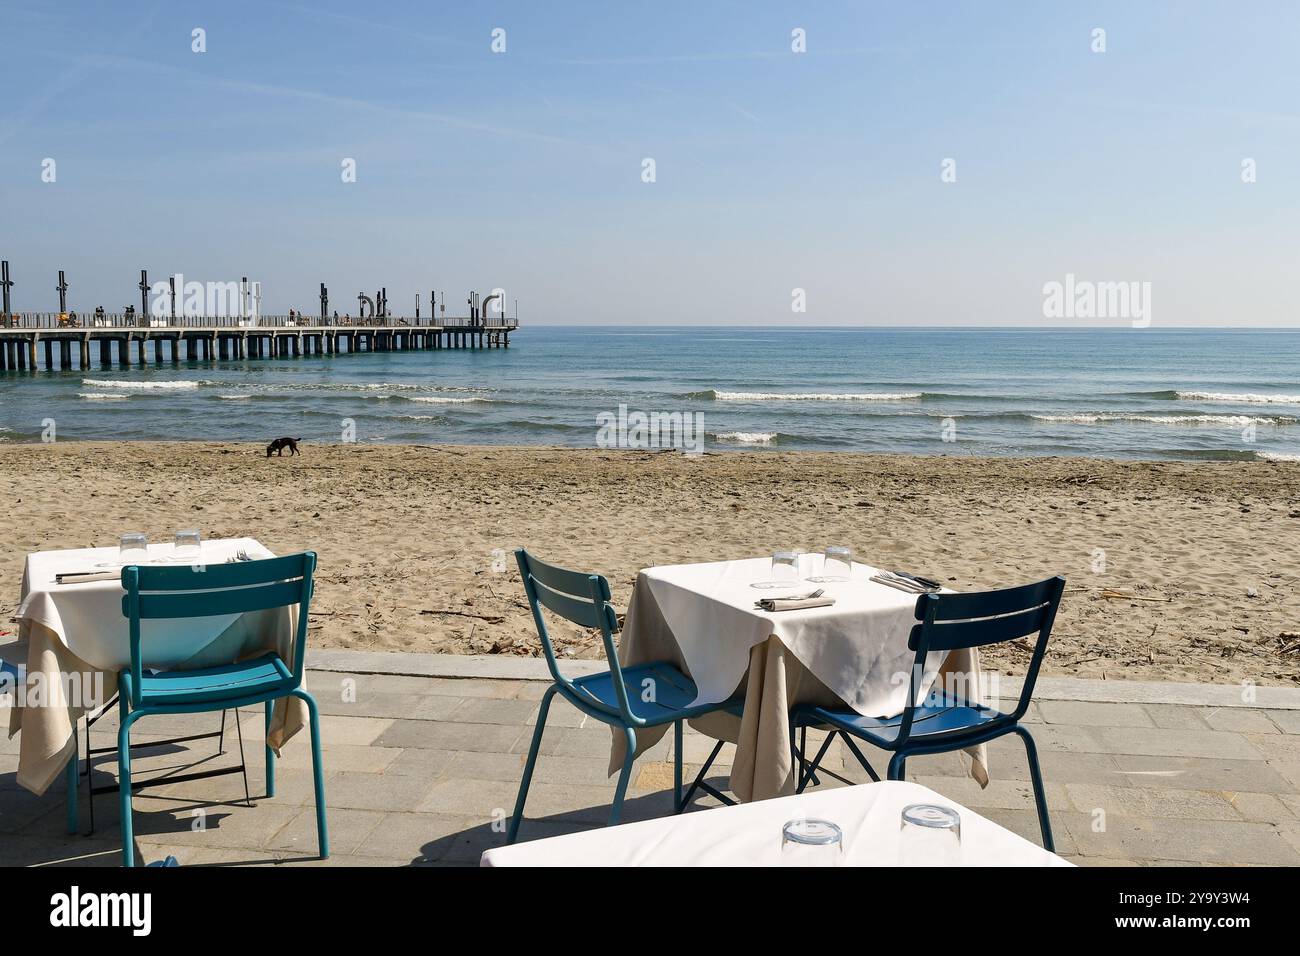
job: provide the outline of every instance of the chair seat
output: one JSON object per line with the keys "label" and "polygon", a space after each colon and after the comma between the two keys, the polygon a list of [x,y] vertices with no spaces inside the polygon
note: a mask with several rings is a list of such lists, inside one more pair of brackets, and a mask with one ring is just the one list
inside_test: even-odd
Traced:
{"label": "chair seat", "polygon": [[[652,662],[621,669],[631,712],[648,725],[668,723],[724,709],[739,715],[742,705],[741,701],[718,703],[692,704],[699,693],[694,682],[673,665],[665,662]],[[619,706],[611,671],[576,678],[572,682],[582,696],[587,696],[600,703],[617,711]],[[644,700],[647,679],[653,682],[653,701]]]}
{"label": "chair seat", "polygon": [[[142,706],[192,704],[205,705],[255,697],[293,686],[293,676],[277,653],[269,652],[256,658],[233,664],[215,667],[180,671],[143,672],[138,698]],[[119,676],[124,693],[130,695],[132,681],[130,670],[125,670]]]}
{"label": "chair seat", "polygon": [[[960,701],[950,695],[932,694],[915,708],[909,741],[977,730],[999,719],[1007,720],[1008,715],[995,709]],[[882,749],[891,749],[898,737],[902,714],[887,718],[865,717],[851,710],[835,710],[819,707],[806,707],[800,709],[805,723],[818,723],[851,733],[869,741]]]}

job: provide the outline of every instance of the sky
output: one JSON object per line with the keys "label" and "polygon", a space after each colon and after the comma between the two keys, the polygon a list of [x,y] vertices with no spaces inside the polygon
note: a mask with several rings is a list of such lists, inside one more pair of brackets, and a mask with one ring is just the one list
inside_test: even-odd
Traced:
{"label": "sky", "polygon": [[408,315],[437,288],[453,313],[470,291],[501,287],[524,323],[820,325],[1141,325],[1129,315],[1047,315],[1049,283],[1127,283],[1146,292],[1146,326],[1297,326],[1294,281],[1300,270],[1300,5],[1292,2],[924,2],[390,3],[0,2],[0,256],[11,263],[14,309],[55,311],[57,270],[66,269],[72,308],[117,310],[138,300],[139,269],[201,281],[261,280],[263,313],[318,309],[318,283],[329,285],[332,309],[356,311],[358,293],[387,287],[390,310]]}

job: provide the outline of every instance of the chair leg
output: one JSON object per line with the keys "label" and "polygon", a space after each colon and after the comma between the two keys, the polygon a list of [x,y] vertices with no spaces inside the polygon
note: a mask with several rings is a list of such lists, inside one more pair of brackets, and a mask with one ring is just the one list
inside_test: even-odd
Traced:
{"label": "chair leg", "polygon": [[[252,806],[251,797],[248,781],[246,763],[242,735],[242,730],[238,708],[234,708],[235,716],[235,720],[240,756],[240,765],[245,791],[247,805]],[[226,711],[223,710],[223,727],[224,725]]]}
{"label": "chair leg", "polygon": [[[273,797],[275,792],[275,753],[268,743],[265,747],[265,764],[266,794],[268,798]],[[272,719],[274,700],[265,702],[265,732],[268,740]]]}
{"label": "chair leg", "polygon": [[683,812],[690,803],[696,791],[701,790],[711,795],[725,805],[735,805],[733,801],[707,783],[706,778],[713,763],[725,743],[723,740],[718,740],[710,754],[702,766],[695,779],[685,793],[677,810],[678,814]]}
{"label": "chair leg", "polygon": [[85,775],[87,780],[88,796],[89,828],[87,835],[93,835],[95,831],[95,817],[94,813],[95,801],[93,778],[93,758],[91,752],[91,745],[90,730],[91,722],[88,717],[86,724],[85,742],[86,746]]}
{"label": "chair leg", "polygon": [[874,782],[880,782],[880,778],[874,769],[863,754],[860,749],[849,735],[841,731],[839,735],[843,741],[861,765],[867,772]]}
{"label": "chair leg", "polygon": [[557,690],[556,685],[552,685],[543,696],[540,707],[513,814],[510,819],[507,832],[507,844],[513,844],[516,840],[519,826],[522,820],[526,799],[539,750],[551,702]]}
{"label": "chair leg", "polygon": [[684,808],[682,796],[683,759],[682,749],[684,736],[683,731],[683,722],[679,720],[674,723],[674,808],[676,813],[681,813]]}
{"label": "chair leg", "polygon": [[618,824],[635,757],[636,743],[635,731],[630,727],[624,728],[626,746],[623,766],[620,773],[607,825],[613,826]]}
{"label": "chair leg", "polygon": [[329,859],[329,849],[323,771],[323,763],[321,754],[319,720],[317,704],[312,696],[301,688],[292,692],[308,705],[311,740],[319,853],[320,859]]}
{"label": "chair leg", "polygon": [[[804,756],[807,751],[806,741],[807,735],[807,724],[803,724],[800,728],[800,735],[799,750],[801,767],[807,766]],[[815,767],[807,770],[807,774],[810,782],[815,786],[820,785],[820,781],[815,772]]]}
{"label": "chair leg", "polygon": [[120,816],[123,846],[123,867],[133,867],[135,860],[132,806],[130,730],[134,715],[129,713],[126,699],[124,695],[119,702],[118,759]]}
{"label": "chair leg", "polygon": [[72,737],[73,751],[66,770],[66,780],[67,802],[66,815],[67,833],[74,836],[78,830],[78,812],[80,765],[77,729],[74,722]]}
{"label": "chair leg", "polygon": [[1017,726],[1013,729],[1021,738],[1025,746],[1043,842],[1044,848],[1054,853],[1054,842],[1051,830],[1046,799],[1038,759],[1035,742],[1027,728]]}
{"label": "chair leg", "polygon": [[903,752],[896,752],[890,759],[887,770],[887,780],[900,781],[905,779],[905,772],[906,754]]}
{"label": "chair leg", "polygon": [[824,757],[835,737],[835,733],[828,733],[822,745],[812,761],[808,764],[807,769],[796,782],[796,793],[802,793],[808,783],[816,780],[815,771]]}

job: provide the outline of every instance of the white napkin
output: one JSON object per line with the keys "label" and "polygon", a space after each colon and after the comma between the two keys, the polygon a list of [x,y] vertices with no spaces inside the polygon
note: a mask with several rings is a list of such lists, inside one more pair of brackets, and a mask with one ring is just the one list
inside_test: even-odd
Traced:
{"label": "white napkin", "polygon": [[121,571],[104,571],[102,572],[68,573],[56,575],[56,583],[61,585],[68,584],[75,584],[106,580],[119,580],[121,576]]}
{"label": "white napkin", "polygon": [[826,597],[814,597],[812,598],[772,598],[762,599],[756,602],[757,606],[766,612],[773,612],[831,606],[835,603],[834,598]]}

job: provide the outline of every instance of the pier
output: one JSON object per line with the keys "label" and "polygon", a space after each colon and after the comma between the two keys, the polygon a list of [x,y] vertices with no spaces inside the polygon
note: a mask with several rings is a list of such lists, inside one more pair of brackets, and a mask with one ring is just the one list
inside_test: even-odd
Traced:
{"label": "pier", "polygon": [[390,317],[338,320],[301,316],[220,317],[188,318],[95,313],[74,317],[66,313],[16,313],[0,315],[0,371],[36,371],[42,360],[45,370],[105,368],[140,366],[182,362],[292,357],[388,351],[509,348],[511,332],[518,330],[518,318],[491,316],[420,318]]}
{"label": "pier", "polygon": [[[119,367],[144,366],[151,364],[222,361],[388,351],[509,348],[510,333],[519,328],[517,299],[514,318],[507,316],[502,289],[485,296],[471,291],[467,299],[468,317],[446,316],[445,293],[438,305],[436,289],[429,292],[429,317],[420,317],[420,295],[415,296],[415,317],[394,316],[389,312],[387,288],[357,295],[359,317],[330,315],[328,287],[320,283],[318,317],[291,310],[289,315],[261,315],[261,282],[209,283],[205,298],[203,284],[186,282],[179,273],[163,282],[150,283],[147,269],[139,271],[140,310],[131,305],[119,313],[106,313],[101,307],[82,314],[68,307],[66,272],[58,270],[58,312],[19,312],[11,310],[12,280],[8,260],[0,260],[0,371],[37,371],[42,357],[45,369],[112,368],[115,353]],[[177,309],[192,285],[213,316]]]}

